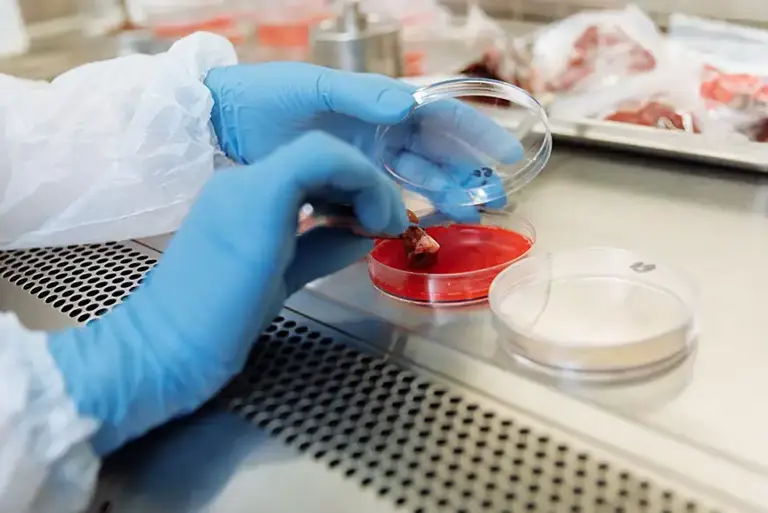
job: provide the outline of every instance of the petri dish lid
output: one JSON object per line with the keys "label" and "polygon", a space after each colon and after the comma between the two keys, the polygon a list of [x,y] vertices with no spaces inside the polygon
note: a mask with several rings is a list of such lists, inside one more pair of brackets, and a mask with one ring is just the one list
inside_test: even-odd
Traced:
{"label": "petri dish lid", "polygon": [[396,125],[378,127],[375,152],[377,161],[401,186],[426,198],[434,205],[504,207],[507,198],[530,182],[546,165],[552,151],[552,139],[544,109],[536,100],[522,89],[501,81],[477,78],[462,78],[440,82],[417,90],[414,95],[417,105],[407,119]]}
{"label": "petri dish lid", "polygon": [[621,376],[636,377],[666,369],[678,363],[689,353],[695,342],[697,334],[695,289],[688,279],[668,267],[627,250],[612,248],[587,248],[531,256],[514,264],[497,276],[489,292],[489,301],[495,327],[499,334],[502,347],[518,361],[560,374],[595,373],[611,377]]}

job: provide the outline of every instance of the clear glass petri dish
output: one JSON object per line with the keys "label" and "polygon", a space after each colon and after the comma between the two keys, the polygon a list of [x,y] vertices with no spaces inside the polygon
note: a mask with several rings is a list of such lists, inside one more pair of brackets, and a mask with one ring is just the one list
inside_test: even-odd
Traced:
{"label": "clear glass petri dish", "polygon": [[494,323],[503,349],[520,363],[559,377],[579,377],[592,380],[612,380],[646,376],[677,365],[694,348],[698,333],[695,286],[685,277],[671,268],[627,250],[611,248],[586,248],[531,256],[512,265],[496,277],[488,295]]}
{"label": "clear glass petri dish", "polygon": [[478,224],[442,224],[426,228],[427,233],[433,237],[441,246],[436,264],[425,271],[409,269],[402,241],[398,239],[379,240],[368,257],[368,270],[371,281],[378,290],[395,299],[411,303],[436,306],[456,306],[482,302],[487,300],[489,288],[497,275],[510,265],[529,253],[535,242],[536,235],[533,226],[523,218],[506,212],[483,212]]}
{"label": "clear glass petri dish", "polygon": [[376,136],[375,159],[404,188],[422,196],[441,211],[481,205],[490,208],[503,208],[508,197],[522,188],[540,173],[551,155],[552,140],[545,111],[535,99],[523,90],[505,82],[476,78],[450,79],[418,89],[414,94],[417,105],[409,116],[399,124],[379,127]]}

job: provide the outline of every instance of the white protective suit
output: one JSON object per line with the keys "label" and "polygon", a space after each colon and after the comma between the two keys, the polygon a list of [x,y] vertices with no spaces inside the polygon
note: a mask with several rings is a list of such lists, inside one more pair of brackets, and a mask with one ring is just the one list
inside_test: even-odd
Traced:
{"label": "white protective suit", "polygon": [[[138,55],[89,64],[65,73],[49,83],[25,81],[0,74],[0,249],[122,240],[172,232],[178,227],[194,198],[213,171],[217,149],[210,123],[212,97],[202,82],[210,68],[237,63],[234,49],[225,39],[209,34],[195,34],[176,43],[167,53],[155,56]],[[98,427],[93,421],[79,417],[73,401],[67,396],[60,373],[48,351],[46,334],[26,331],[12,314],[0,315],[0,511],[9,513],[42,512],[64,513],[83,510],[89,502],[99,466],[87,440]]]}

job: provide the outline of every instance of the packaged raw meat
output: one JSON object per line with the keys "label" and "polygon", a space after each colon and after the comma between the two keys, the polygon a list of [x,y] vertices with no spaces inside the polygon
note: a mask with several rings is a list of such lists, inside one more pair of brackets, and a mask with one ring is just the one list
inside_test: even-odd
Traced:
{"label": "packaged raw meat", "polygon": [[686,65],[677,60],[678,65],[661,67],[648,74],[625,80],[623,84],[605,88],[597,92],[588,92],[559,99],[550,105],[549,113],[554,118],[573,119],[597,119],[692,133],[723,133],[719,127],[708,117],[704,102],[699,94],[699,67],[695,65]]}
{"label": "packaged raw meat", "polygon": [[535,95],[553,94],[558,95],[581,92],[615,85],[628,77],[649,72],[655,69],[664,56],[665,46],[664,40],[651,19],[635,6],[631,5],[620,11],[591,11],[580,13],[553,24],[525,38],[515,40],[512,45],[512,59],[515,63],[516,80],[527,85]]}
{"label": "packaged raw meat", "polygon": [[762,132],[761,128],[768,116],[768,31],[679,14],[673,14],[670,18],[670,40],[686,49],[691,57],[700,63],[700,93],[704,101],[709,117],[723,125],[757,139]]}
{"label": "packaged raw meat", "polygon": [[636,102],[632,101],[618,106],[617,110],[604,116],[603,120],[620,122],[671,130],[682,131],[692,133],[701,133],[696,116],[691,112],[679,109],[671,102],[665,100],[663,93],[657,99],[651,98],[645,102]]}

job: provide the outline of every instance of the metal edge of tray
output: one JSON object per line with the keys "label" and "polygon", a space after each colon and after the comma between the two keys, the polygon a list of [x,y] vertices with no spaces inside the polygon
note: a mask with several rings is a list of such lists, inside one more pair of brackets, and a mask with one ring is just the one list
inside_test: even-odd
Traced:
{"label": "metal edge of tray", "polygon": [[573,120],[550,118],[550,129],[554,137],[584,144],[603,146],[697,162],[714,164],[744,170],[764,173],[768,172],[768,144],[755,142],[718,139],[704,135],[670,131],[598,120]]}

